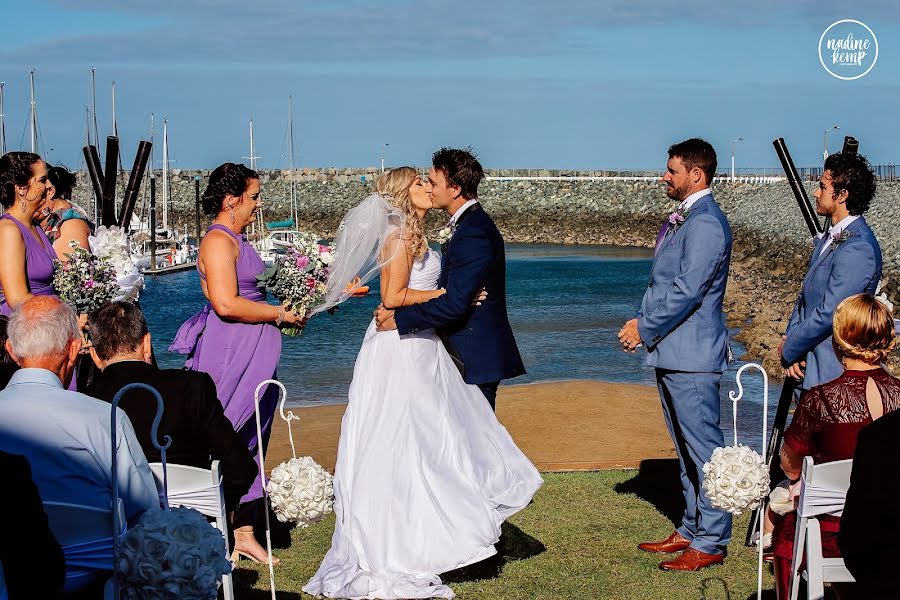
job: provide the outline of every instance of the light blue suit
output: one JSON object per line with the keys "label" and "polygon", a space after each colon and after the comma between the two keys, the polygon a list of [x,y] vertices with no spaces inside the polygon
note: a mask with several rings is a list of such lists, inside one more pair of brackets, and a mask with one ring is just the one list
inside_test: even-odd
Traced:
{"label": "light blue suit", "polygon": [[729,514],[712,507],[702,490],[702,465],[709,460],[714,449],[725,444],[720,426],[719,389],[721,374],[727,365],[728,334],[721,314],[732,249],[732,235],[728,221],[710,194],[698,199],[690,209],[682,225],[673,233],[669,231],[656,252],[648,286],[638,315],[638,330],[648,352],[646,363],[656,368],[657,381],[667,426],[676,448],[686,509],[678,532],[691,541],[691,548],[710,554],[723,552],[731,538],[731,518]]}
{"label": "light blue suit", "polygon": [[782,347],[782,358],[789,364],[807,360],[802,388],[809,389],[837,378],[844,371],[832,347],[833,314],[838,304],[846,298],[859,293],[874,293],[882,275],[882,253],[876,238],[862,216],[846,226],[847,239],[821,252],[823,244],[831,244],[831,237],[827,235],[817,241],[810,261],[810,265],[785,333],[787,337]]}

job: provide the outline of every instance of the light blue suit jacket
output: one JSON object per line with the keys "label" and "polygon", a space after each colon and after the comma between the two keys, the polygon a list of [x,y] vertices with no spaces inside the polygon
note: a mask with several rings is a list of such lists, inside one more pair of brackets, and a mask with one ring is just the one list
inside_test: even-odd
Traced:
{"label": "light blue suit jacket", "polygon": [[832,344],[832,325],[834,312],[838,304],[849,296],[861,293],[874,293],[882,274],[882,253],[876,238],[863,217],[859,217],[846,228],[849,236],[845,241],[821,253],[823,243],[831,244],[831,239],[827,234],[815,244],[809,267],[787,328],[782,353],[785,362],[792,364],[803,360],[807,361],[802,386],[805,390],[830,381],[842,375],[843,369],[835,354]]}
{"label": "light blue suit jacket", "polygon": [[682,225],[673,233],[667,235],[655,256],[648,287],[644,295],[638,317],[638,330],[648,351],[646,364],[663,369],[690,372],[722,372],[727,366],[728,333],[723,320],[722,311],[732,247],[732,234],[728,222],[711,194],[697,200],[688,213]]}

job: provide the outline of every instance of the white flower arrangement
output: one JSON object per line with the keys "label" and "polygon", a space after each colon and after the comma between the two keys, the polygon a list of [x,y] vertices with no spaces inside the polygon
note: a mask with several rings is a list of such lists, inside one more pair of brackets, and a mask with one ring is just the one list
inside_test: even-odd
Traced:
{"label": "white flower arrangement", "polygon": [[756,508],[768,493],[770,482],[768,468],[761,455],[746,445],[738,445],[715,448],[709,461],[703,467],[703,489],[713,506],[739,516],[743,511]]}
{"label": "white flower arrangement", "polygon": [[223,575],[231,572],[232,565],[225,555],[225,542],[221,532],[213,526],[196,510],[182,507],[169,510],[151,509],[143,514],[138,524],[124,534],[115,565],[119,580],[122,598],[130,600],[174,600],[184,598],[211,600],[216,598],[219,581]]}
{"label": "white flower arrangement", "polygon": [[92,252],[102,261],[109,263],[115,269],[116,281],[121,292],[114,300],[137,300],[144,285],[144,281],[137,264],[130,252],[128,238],[125,230],[117,226],[106,227],[101,225],[89,239]]}
{"label": "white flower arrangement", "polygon": [[303,528],[316,521],[333,511],[333,476],[311,458],[307,456],[300,458],[294,458],[282,463],[273,469],[266,487],[273,510],[280,522],[292,522]]}
{"label": "white flower arrangement", "polygon": [[[257,286],[274,295],[286,308],[301,316],[305,316],[311,308],[323,301],[326,293],[326,284],[334,257],[334,244],[321,243],[316,235],[309,233],[299,233],[293,235],[293,242],[284,255],[276,257],[274,265],[261,274],[257,276]],[[282,332],[288,335],[298,335],[302,329],[298,327],[283,327]]]}
{"label": "white flower arrangement", "polygon": [[71,306],[79,313],[89,313],[115,298],[118,291],[115,271],[110,263],[99,258],[80,246],[74,239],[69,245],[71,249],[66,262],[54,260],[53,286],[61,300]]}
{"label": "white flower arrangement", "polygon": [[441,245],[443,245],[449,242],[455,232],[455,226],[451,225],[448,225],[436,231],[434,237],[434,241]]}

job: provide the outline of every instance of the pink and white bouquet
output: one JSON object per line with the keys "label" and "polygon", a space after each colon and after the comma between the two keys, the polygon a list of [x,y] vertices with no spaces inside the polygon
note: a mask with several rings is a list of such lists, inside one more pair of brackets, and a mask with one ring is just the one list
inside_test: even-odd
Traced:
{"label": "pink and white bouquet", "polygon": [[53,278],[53,286],[62,301],[67,303],[79,313],[88,313],[111,301],[120,294],[115,267],[108,261],[104,261],[83,248],[74,239],[70,244],[71,250],[68,255],[68,261],[64,263],[59,260],[54,260],[55,270]]}
{"label": "pink and white bouquet", "polygon": [[100,226],[89,239],[92,252],[102,261],[112,264],[116,274],[116,280],[121,293],[113,300],[137,300],[144,285],[144,280],[138,267],[138,263],[131,254],[129,240],[125,230],[117,226]]}
{"label": "pink and white bouquet", "polygon": [[[257,276],[258,286],[273,294],[287,309],[304,318],[314,306],[324,303],[326,285],[330,272],[330,266],[334,259],[334,248],[332,244],[322,243],[315,234],[305,233],[294,234],[292,243],[283,255],[277,256],[273,265],[263,273]],[[301,327],[286,327],[281,330],[288,335],[296,335],[300,333]]]}
{"label": "pink and white bouquet", "polygon": [[219,581],[223,575],[231,572],[232,566],[226,556],[225,541],[221,532],[212,525],[196,510],[182,507],[169,510],[151,509],[143,514],[138,524],[124,533],[114,567],[121,587],[121,597],[130,600],[174,600],[186,598],[212,600],[216,599]]}

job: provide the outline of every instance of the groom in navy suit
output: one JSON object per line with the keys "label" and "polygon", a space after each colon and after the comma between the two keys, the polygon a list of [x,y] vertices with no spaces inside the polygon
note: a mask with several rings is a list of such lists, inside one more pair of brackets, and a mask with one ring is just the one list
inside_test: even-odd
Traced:
{"label": "groom in navy suit", "polygon": [[[450,239],[442,245],[442,264],[439,286],[447,290],[445,294],[425,303],[391,309],[380,306],[375,314],[379,330],[396,328],[401,336],[432,328],[436,329],[467,383],[479,386],[493,410],[500,381],[524,374],[525,370],[508,318],[506,302],[505,251],[503,238],[493,221],[478,202],[477,188],[485,174],[482,167],[470,150],[442,148],[434,154],[426,188],[435,207],[446,211],[451,216],[446,228],[451,232]],[[474,307],[473,300],[483,288],[488,296]]]}
{"label": "groom in navy suit", "polygon": [[665,419],[679,459],[681,484],[686,506],[681,525],[665,541],[641,543],[638,548],[648,552],[681,554],[658,565],[665,570],[694,571],[723,561],[731,533],[731,515],[713,507],[702,489],[703,465],[708,462],[714,449],[725,444],[720,426],[720,378],[727,365],[728,335],[722,316],[722,308],[732,248],[732,236],[729,224],[713,197],[710,187],[717,165],[716,154],[711,145],[700,139],[690,139],[670,147],[666,173],[662,176],[668,198],[679,202],[678,209],[668,217],[658,235],[649,284],[636,317],[626,323],[618,335],[624,350],[633,352],[642,343],[647,349],[647,364],[654,367]]}
{"label": "groom in navy suit", "polygon": [[882,275],[882,253],[876,238],[862,215],[868,208],[876,190],[876,179],[865,157],[855,154],[834,153],[827,158],[815,197],[817,214],[828,217],[830,228],[814,245],[809,267],[779,350],[786,375],[802,381],[800,388],[806,390],[835,379],[844,372],[832,345],[832,318],[837,305],[846,298],[859,293],[874,294]]}

